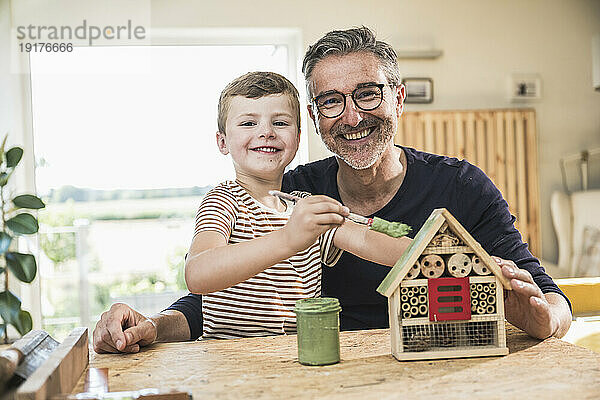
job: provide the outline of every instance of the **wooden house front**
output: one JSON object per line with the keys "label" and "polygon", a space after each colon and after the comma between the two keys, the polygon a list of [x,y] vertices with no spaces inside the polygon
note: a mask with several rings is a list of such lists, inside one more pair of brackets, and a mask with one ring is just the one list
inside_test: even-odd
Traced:
{"label": "wooden house front", "polygon": [[506,345],[503,294],[504,287],[510,287],[496,263],[466,231],[446,209],[439,209],[434,211],[418,233],[412,243],[377,290],[388,297],[392,353],[398,360],[407,360],[500,355],[509,354]]}

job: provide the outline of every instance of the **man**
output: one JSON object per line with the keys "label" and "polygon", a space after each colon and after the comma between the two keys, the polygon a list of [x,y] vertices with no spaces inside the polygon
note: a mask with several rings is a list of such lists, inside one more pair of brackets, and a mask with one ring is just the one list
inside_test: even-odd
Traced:
{"label": "man", "polygon": [[[506,293],[505,308],[507,320],[534,337],[564,336],[571,322],[570,306],[566,298],[522,242],[506,203],[498,190],[481,170],[464,161],[425,153],[393,145],[393,139],[406,95],[404,86],[400,82],[396,54],[390,45],[376,40],[370,29],[362,28],[329,32],[307,51],[303,65],[310,100],[308,110],[323,143],[337,156],[298,167],[284,176],[283,190],[301,190],[333,197],[358,214],[405,222],[413,227],[414,236],[434,208],[446,207],[498,262],[514,289]],[[123,304],[115,304],[104,314],[94,330],[94,349],[99,352],[133,352],[152,342],[196,339],[202,332],[201,297],[188,295],[161,313],[149,319]],[[387,300],[374,291],[390,269],[360,259],[345,253],[334,269],[323,268],[323,296],[338,297],[342,306],[341,329],[363,329],[388,327]]]}

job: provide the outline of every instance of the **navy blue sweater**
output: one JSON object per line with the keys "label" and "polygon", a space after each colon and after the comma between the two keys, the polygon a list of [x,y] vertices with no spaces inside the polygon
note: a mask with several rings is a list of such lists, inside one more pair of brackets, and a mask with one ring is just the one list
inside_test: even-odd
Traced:
{"label": "navy blue sweater", "polygon": [[[400,221],[412,226],[411,238],[415,235],[435,208],[447,208],[489,254],[512,260],[521,268],[528,270],[543,293],[554,292],[565,296],[540,265],[539,261],[531,254],[514,225],[515,218],[510,213],[506,202],[499,191],[487,176],[478,168],[463,160],[421,152],[414,149],[403,147],[407,160],[407,172],[401,187],[389,203],[370,217],[376,216],[389,221]],[[340,320],[341,330],[350,330],[388,327],[387,299],[375,290],[389,271],[389,267],[378,265],[345,252],[334,268],[323,267],[322,286],[322,296],[339,298],[342,309]],[[315,194],[323,194],[341,201],[336,182],[338,165],[334,156],[326,159],[300,166],[284,175],[283,191],[301,190]],[[202,335],[201,296],[190,294],[168,308],[180,311],[186,316],[193,340]]]}

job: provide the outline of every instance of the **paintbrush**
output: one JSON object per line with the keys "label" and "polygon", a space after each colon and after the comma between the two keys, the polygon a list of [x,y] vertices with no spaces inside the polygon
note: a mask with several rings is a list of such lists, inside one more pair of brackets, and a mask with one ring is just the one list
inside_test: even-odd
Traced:
{"label": "paintbrush", "polygon": [[[390,222],[378,217],[370,218],[366,217],[350,212],[346,218],[360,224],[365,225],[370,229],[379,232],[395,238],[407,235],[410,231],[411,227],[405,224],[398,222]],[[295,202],[302,199],[301,197],[274,190],[270,190],[268,193],[279,198]]]}

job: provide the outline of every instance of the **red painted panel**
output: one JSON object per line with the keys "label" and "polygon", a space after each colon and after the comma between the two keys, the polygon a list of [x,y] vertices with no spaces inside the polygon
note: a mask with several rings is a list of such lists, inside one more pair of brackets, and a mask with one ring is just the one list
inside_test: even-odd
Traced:
{"label": "red painted panel", "polygon": [[470,292],[469,277],[457,278],[452,277],[450,278],[438,278],[428,279],[429,313],[429,317],[430,321],[471,320]]}

